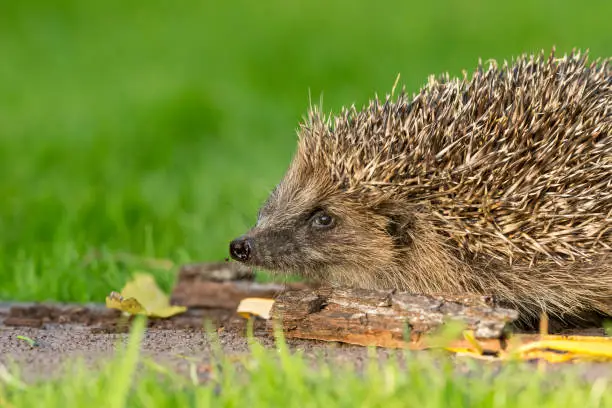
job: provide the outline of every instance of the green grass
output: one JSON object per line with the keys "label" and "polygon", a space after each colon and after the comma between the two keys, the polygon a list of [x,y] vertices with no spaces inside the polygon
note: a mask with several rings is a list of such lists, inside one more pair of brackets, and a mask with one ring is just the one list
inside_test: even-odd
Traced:
{"label": "green grass", "polygon": [[[416,91],[429,74],[473,69],[479,58],[509,59],[517,54],[556,46],[561,53],[574,47],[589,48],[593,57],[612,55],[611,2],[529,1],[367,2],[314,0],[250,2],[239,0],[216,2],[195,1],[32,0],[4,2],[0,6],[0,261],[0,298],[24,300],[101,301],[109,291],[120,289],[133,269],[112,260],[115,252],[169,258],[177,262],[223,260],[229,241],[253,224],[258,206],[282,175],[294,149],[296,128],[309,103],[309,92],[315,102],[323,95],[325,109],[337,111],[342,105],[365,103],[369,97],[389,91],[398,73],[409,91]],[[154,271],[163,287],[168,289],[175,275]],[[91,263],[82,261],[94,248],[104,255]]]}
{"label": "green grass", "polygon": [[[482,0],[437,2],[320,0],[248,2],[243,0],[209,1],[30,0],[1,2],[0,16],[0,299],[21,300],[102,301],[111,290],[119,290],[138,265],[118,262],[114,256],[118,252],[183,261],[218,261],[227,256],[227,243],[254,223],[257,208],[283,173],[294,150],[296,128],[310,101],[324,100],[324,109],[337,111],[342,105],[362,104],[374,95],[388,93],[398,73],[409,91],[417,91],[429,74],[473,69],[478,59],[504,59],[556,45],[561,54],[574,47],[589,48],[593,57],[612,56],[612,32],[609,28],[611,1],[576,2],[564,0],[494,2]],[[0,372],[0,406],[111,406],[298,406],[547,407],[612,405],[605,383],[582,384],[570,375],[554,377],[554,389],[537,373],[510,366],[496,377],[489,372],[470,378],[450,374],[447,365],[436,368],[426,357],[412,357],[407,370],[374,366],[362,377],[349,367],[327,367],[316,373],[297,355],[253,347],[253,355],[239,373],[221,356],[225,368],[212,385],[201,386],[151,365],[136,377],[138,330],[128,350],[100,372],[82,372],[45,383],[25,385],[10,373]],[[162,270],[152,270],[165,290],[169,289],[175,276]]]}
{"label": "green grass", "polygon": [[118,354],[99,371],[90,371],[81,364],[68,365],[68,375],[52,381],[26,384],[20,380],[17,372],[6,371],[0,374],[0,406],[7,407],[125,407],[201,407],[216,406],[239,407],[413,407],[518,407],[522,408],[569,407],[599,407],[612,406],[612,393],[607,392],[608,383],[602,379],[589,383],[581,381],[576,371],[569,369],[560,374],[547,374],[525,366],[511,365],[497,374],[492,367],[472,365],[472,375],[468,376],[455,371],[451,362],[438,357],[404,353],[407,369],[401,369],[397,358],[392,358],[387,364],[381,365],[374,359],[367,361],[364,370],[359,373],[349,364],[332,367],[324,364],[315,369],[309,365],[300,352],[290,353],[280,335],[275,350],[265,349],[251,338],[251,355],[240,362],[234,362],[220,354],[213,358],[209,380],[203,384],[198,381],[197,376],[179,375],[166,367],[139,356],[139,345],[143,336],[142,323],[137,321],[125,348],[120,347]]}

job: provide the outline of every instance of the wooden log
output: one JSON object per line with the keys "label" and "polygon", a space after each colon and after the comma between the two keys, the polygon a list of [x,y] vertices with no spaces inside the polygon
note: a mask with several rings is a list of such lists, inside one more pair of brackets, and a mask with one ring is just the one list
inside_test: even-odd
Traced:
{"label": "wooden log", "polygon": [[178,279],[171,295],[170,303],[191,308],[226,309],[235,310],[242,299],[252,297],[273,298],[288,289],[306,288],[306,284],[298,284],[259,283],[254,281],[252,271],[240,264],[233,262],[219,263],[205,263],[185,265],[180,269]]}
{"label": "wooden log", "polygon": [[222,282],[240,280],[245,280],[252,281],[254,277],[253,270],[237,262],[211,262],[209,263],[200,263],[188,264],[181,266],[179,273],[179,282],[186,282],[209,281]]}
{"label": "wooden log", "polygon": [[494,343],[503,338],[508,325],[519,317],[517,311],[497,307],[492,297],[466,295],[462,296],[420,295],[401,292],[340,288],[317,288],[319,289],[293,290],[284,292],[277,297],[271,311],[270,330],[275,322],[279,322],[286,337],[340,342],[353,344],[400,348],[423,348],[423,334],[433,333],[448,321],[456,320],[464,324],[466,329],[473,331],[477,340]]}
{"label": "wooden log", "polygon": [[42,319],[32,318],[9,317],[4,320],[3,324],[6,326],[28,327],[41,328],[43,323]]}

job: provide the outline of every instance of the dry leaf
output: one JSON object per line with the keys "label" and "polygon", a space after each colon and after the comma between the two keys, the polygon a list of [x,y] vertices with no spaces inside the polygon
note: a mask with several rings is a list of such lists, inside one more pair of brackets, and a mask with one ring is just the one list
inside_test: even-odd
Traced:
{"label": "dry leaf", "polygon": [[132,314],[143,314],[152,317],[166,318],[183,312],[188,309],[183,306],[172,306],[169,301],[169,297],[159,289],[153,277],[147,274],[139,273],[134,275],[134,279],[126,284],[120,294],[116,292],[112,292],[106,299],[106,307],[116,309]]}
{"label": "dry leaf", "polygon": [[[538,338],[526,343],[516,342],[493,359],[500,360],[538,360],[550,363],[559,363],[583,361],[612,361],[612,338],[595,336],[565,336],[543,335]],[[469,343],[471,347],[448,347],[447,350],[455,353],[459,356],[465,356],[479,359],[484,357],[484,348],[479,345],[470,332],[464,332],[464,336]],[[519,340],[522,336],[517,336],[514,340]]]}
{"label": "dry leaf", "polygon": [[251,316],[258,316],[266,320],[270,318],[270,312],[272,307],[274,303],[274,299],[260,298],[245,298],[241,300],[236,312],[243,317],[248,318]]}
{"label": "dry leaf", "polygon": [[546,336],[543,340],[532,342],[520,347],[516,352],[520,355],[529,355],[534,352],[554,350],[553,354],[559,355],[560,351],[574,359],[594,360],[612,360],[612,342],[610,339],[593,337],[580,339],[547,339]]}
{"label": "dry leaf", "polygon": [[106,297],[106,304],[107,308],[117,309],[130,314],[134,315],[138,314],[142,314],[146,315],[147,313],[146,309],[134,298],[130,298],[126,299],[117,292],[112,291],[110,295]]}

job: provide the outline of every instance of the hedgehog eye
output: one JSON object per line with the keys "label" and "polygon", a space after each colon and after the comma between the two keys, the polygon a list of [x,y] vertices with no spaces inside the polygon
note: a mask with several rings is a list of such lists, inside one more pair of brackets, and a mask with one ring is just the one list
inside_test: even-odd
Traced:
{"label": "hedgehog eye", "polygon": [[312,225],[317,228],[329,228],[333,226],[334,222],[334,218],[328,214],[322,211],[318,211],[320,212],[315,213],[313,217],[312,218]]}

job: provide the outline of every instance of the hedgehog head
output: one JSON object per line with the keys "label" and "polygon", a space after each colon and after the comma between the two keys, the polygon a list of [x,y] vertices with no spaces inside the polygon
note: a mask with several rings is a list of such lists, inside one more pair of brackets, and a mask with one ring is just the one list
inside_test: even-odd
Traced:
{"label": "hedgehog head", "polygon": [[[372,279],[404,265],[413,249],[418,254],[418,248],[412,248],[413,238],[425,225],[421,206],[408,204],[394,196],[392,178],[405,169],[392,167],[394,162],[402,162],[388,155],[403,154],[394,143],[395,138],[384,138],[384,125],[393,117],[399,120],[400,112],[408,106],[403,98],[395,104],[384,107],[376,103],[370,107],[378,112],[356,113],[353,107],[334,119],[334,123],[312,110],[299,131],[298,149],[284,177],[260,209],[256,225],[244,235],[230,243],[230,253],[235,260],[273,272],[297,273],[303,276],[341,282],[354,282],[360,275],[363,280]],[[421,236],[418,242],[427,243]]]}

